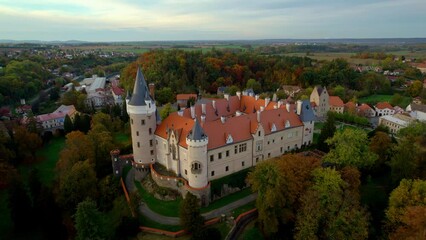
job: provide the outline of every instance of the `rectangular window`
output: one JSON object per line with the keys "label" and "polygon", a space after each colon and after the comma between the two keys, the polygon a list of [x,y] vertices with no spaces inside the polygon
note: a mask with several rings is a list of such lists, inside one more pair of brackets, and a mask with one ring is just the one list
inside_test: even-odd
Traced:
{"label": "rectangular window", "polygon": [[226,166],[225,170],[228,171],[229,170],[229,166]]}
{"label": "rectangular window", "polygon": [[222,159],[222,153],[218,153],[218,159]]}
{"label": "rectangular window", "polygon": [[145,120],[143,118],[141,121],[141,125],[145,125]]}
{"label": "rectangular window", "polygon": [[281,153],[283,153],[283,147],[281,147],[280,150]]}
{"label": "rectangular window", "polygon": [[260,158],[256,157],[256,163],[260,160],[258,159]]}
{"label": "rectangular window", "polygon": [[241,163],[243,168],[245,166],[245,162],[244,161]]}
{"label": "rectangular window", "polygon": [[154,155],[154,150],[152,150],[150,151],[151,155]]}
{"label": "rectangular window", "polygon": [[215,172],[213,171],[211,171],[211,176],[214,176],[215,174]]}
{"label": "rectangular window", "polygon": [[237,154],[238,152],[238,146],[236,144],[234,148],[234,153]]}
{"label": "rectangular window", "polygon": [[230,157],[229,156],[230,153],[228,149],[226,152],[226,157]]}
{"label": "rectangular window", "polygon": [[187,170],[185,168],[184,173],[185,171],[185,175],[187,175]]}
{"label": "rectangular window", "polygon": [[137,142],[137,145],[139,149],[140,147],[140,142]]}
{"label": "rectangular window", "polygon": [[152,129],[150,127],[149,129],[149,135],[153,134],[152,133]]}
{"label": "rectangular window", "polygon": [[136,131],[136,136],[139,136],[139,131]]}
{"label": "rectangular window", "polygon": [[153,140],[150,140],[150,145],[152,148],[153,144]]}
{"label": "rectangular window", "polygon": [[210,162],[213,162],[214,160],[214,155],[210,155]]}
{"label": "rectangular window", "polygon": [[271,154],[272,153],[268,153],[268,158],[270,158]]}
{"label": "rectangular window", "polygon": [[244,144],[240,144],[239,147],[239,152],[242,153],[240,152],[245,152],[247,149],[247,145],[245,142]]}

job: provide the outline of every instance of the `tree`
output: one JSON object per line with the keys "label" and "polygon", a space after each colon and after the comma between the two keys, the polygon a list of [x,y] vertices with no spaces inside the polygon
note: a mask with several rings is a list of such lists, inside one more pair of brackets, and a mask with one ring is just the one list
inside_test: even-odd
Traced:
{"label": "tree", "polygon": [[379,160],[377,165],[381,165],[382,164],[390,158],[392,146],[392,141],[388,134],[385,133],[381,131],[377,131],[373,137],[371,138],[369,147],[371,151],[375,153],[379,157],[378,160]]}
{"label": "tree", "polygon": [[25,188],[23,183],[21,179],[15,178],[11,183],[8,190],[9,195],[9,199],[8,206],[9,206],[11,219],[14,224],[14,227],[16,231],[26,230],[27,228],[32,226],[33,216],[33,209],[31,204],[31,200]]}
{"label": "tree", "polygon": [[399,106],[401,103],[402,105],[402,103],[404,99],[400,94],[397,93],[393,95],[390,101],[390,104],[393,106]]}
{"label": "tree", "polygon": [[62,206],[67,210],[73,212],[78,203],[82,201],[88,197],[95,198],[97,194],[96,181],[97,183],[96,175],[91,164],[87,161],[81,161],[74,164],[70,171],[64,173],[60,179],[59,186],[59,194],[58,199]]}
{"label": "tree", "polygon": [[273,161],[265,161],[258,164],[253,172],[249,173],[248,180],[253,191],[257,191],[258,195],[256,201],[256,205],[259,215],[258,219],[262,229],[267,235],[277,232],[280,219],[284,205],[285,198],[282,190],[281,189],[285,183],[284,179],[277,166]]}
{"label": "tree", "polygon": [[389,234],[389,239],[393,240],[406,239],[426,239],[426,206],[411,206],[406,209],[405,213],[401,216],[401,224],[394,231]]}
{"label": "tree", "polygon": [[342,99],[345,99],[345,88],[341,85],[336,85],[338,86],[334,87],[333,91],[333,95],[338,96]]}
{"label": "tree", "polygon": [[171,88],[169,87],[164,87],[164,88],[157,90],[155,95],[156,99],[155,100],[161,105],[168,103],[171,103],[175,101],[175,97],[173,92]]}
{"label": "tree", "polygon": [[415,97],[419,96],[423,88],[423,84],[420,80],[416,80],[408,87],[407,91],[410,96]]}
{"label": "tree", "polygon": [[201,216],[200,211],[200,206],[199,201],[196,196],[195,196],[189,192],[187,192],[184,199],[181,204],[179,211],[180,220],[182,227],[195,236],[199,234],[204,223],[204,218]]}
{"label": "tree", "polygon": [[329,147],[327,143],[326,142],[327,139],[333,137],[335,132],[336,132],[335,120],[334,115],[330,114],[327,114],[327,119],[324,125],[318,138],[318,149],[319,149],[324,152],[328,152],[329,151]]}
{"label": "tree", "polygon": [[112,169],[110,158],[110,152],[113,147],[113,139],[111,133],[106,128],[106,127],[98,123],[92,126],[92,128],[87,135],[89,139],[93,144],[92,150],[94,154],[94,165],[96,174],[98,178],[102,178],[111,173]]}
{"label": "tree", "polygon": [[[405,218],[411,214],[413,210],[417,210],[424,211],[424,209],[420,209],[416,207],[424,207],[426,204],[426,181],[418,179],[414,180],[410,179],[402,179],[398,187],[394,189],[390,195],[389,200],[389,205],[386,211],[386,223],[390,232],[397,232],[402,227],[410,226],[409,221]],[[425,214],[421,217],[425,222]]]}
{"label": "tree", "polygon": [[356,129],[347,129],[338,132],[331,138],[326,141],[332,148],[328,154],[324,157],[323,161],[335,164],[342,167],[347,166],[352,166],[360,168],[366,168],[370,167],[374,164],[378,157],[375,153],[371,152],[368,147],[368,140],[367,135],[364,131]]}
{"label": "tree", "polygon": [[104,239],[106,230],[104,222],[105,222],[103,214],[98,210],[95,202],[90,199],[86,199],[78,204],[76,212],[74,217],[75,219],[75,226],[77,234],[76,239],[82,240],[91,239]]}
{"label": "tree", "polygon": [[298,213],[296,223],[296,230],[295,239],[366,239],[368,236],[368,223],[365,210],[360,207],[358,201],[347,190],[348,184],[344,181],[336,170],[326,168],[315,170],[313,174],[314,178],[314,183],[309,189],[303,197],[301,210]]}
{"label": "tree", "polygon": [[175,111],[172,107],[170,103],[166,103],[168,104],[165,104],[162,108],[160,112],[161,119],[163,119],[163,120],[169,116],[169,114]]}
{"label": "tree", "polygon": [[69,171],[74,165],[76,163],[80,161],[86,161],[84,160],[94,161],[95,154],[93,150],[94,148],[94,144],[88,136],[83,133],[79,131],[74,131],[66,135],[65,147],[60,153],[59,161],[57,162],[56,167],[60,175]]}
{"label": "tree", "polygon": [[42,141],[38,134],[29,132],[25,127],[21,126],[18,126],[14,128],[14,137],[15,143],[17,146],[17,152],[19,157],[24,158],[30,155],[34,161],[36,158],[36,150],[40,148],[42,144]]}
{"label": "tree", "polygon": [[256,93],[260,93],[262,91],[262,87],[260,83],[254,79],[250,79],[247,81],[246,88],[249,89],[254,89],[252,90]]}
{"label": "tree", "polygon": [[74,130],[74,126],[71,119],[68,114],[65,116],[64,123],[64,130],[65,134],[67,134]]}

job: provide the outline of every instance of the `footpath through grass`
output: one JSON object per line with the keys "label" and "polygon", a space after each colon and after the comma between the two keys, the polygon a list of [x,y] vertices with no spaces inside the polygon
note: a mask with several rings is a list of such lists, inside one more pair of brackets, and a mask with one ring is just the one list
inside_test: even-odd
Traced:
{"label": "footpath through grass", "polygon": [[65,137],[54,137],[41,149],[36,154],[39,161],[35,163],[29,164],[24,164],[20,165],[19,170],[25,179],[31,170],[35,168],[38,170],[40,179],[41,182],[46,185],[50,185],[56,177],[55,167],[58,160],[60,151],[62,150],[65,144]]}

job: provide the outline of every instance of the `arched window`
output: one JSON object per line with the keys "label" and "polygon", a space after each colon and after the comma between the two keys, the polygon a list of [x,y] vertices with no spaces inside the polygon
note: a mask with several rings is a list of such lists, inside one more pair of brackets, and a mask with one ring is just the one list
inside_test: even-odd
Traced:
{"label": "arched window", "polygon": [[196,161],[195,161],[191,163],[191,171],[193,174],[197,174],[201,173],[201,163]]}

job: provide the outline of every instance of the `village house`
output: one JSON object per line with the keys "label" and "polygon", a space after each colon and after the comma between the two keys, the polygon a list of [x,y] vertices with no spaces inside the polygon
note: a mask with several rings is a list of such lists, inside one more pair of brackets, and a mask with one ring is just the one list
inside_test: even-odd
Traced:
{"label": "village house", "polygon": [[385,126],[389,128],[390,133],[395,134],[401,129],[407,127],[411,122],[415,120],[409,116],[401,114],[397,114],[393,115],[385,115],[380,117],[379,120],[379,125],[381,125]]}
{"label": "village house", "polygon": [[315,86],[310,96],[310,101],[313,108],[316,116],[319,117],[325,117],[327,113],[330,109],[329,102],[329,95],[325,87],[317,86]]}
{"label": "village house", "polygon": [[329,101],[330,111],[339,113],[343,113],[344,111],[344,106],[345,106],[342,100],[339,96],[329,96]]}
{"label": "village house", "polygon": [[409,112],[409,113],[411,117],[420,121],[426,121],[426,105],[424,104],[412,102],[412,103],[407,106],[406,111]]}
{"label": "village house", "polygon": [[394,115],[395,113],[395,111],[393,107],[387,102],[378,102],[374,107],[376,112],[376,116]]}
{"label": "village house", "polygon": [[52,131],[60,129],[64,129],[64,124],[65,116],[68,115],[72,121],[77,113],[78,113],[73,105],[61,105],[61,106],[57,108],[54,112],[46,114],[44,114],[36,116],[36,118],[37,122],[41,124],[43,131]]}
{"label": "village house", "polygon": [[371,118],[376,116],[376,111],[367,104],[363,103],[357,107],[357,111],[358,115],[366,117]]}

